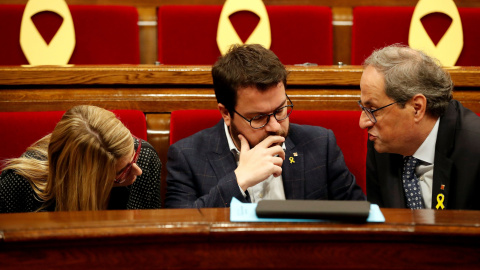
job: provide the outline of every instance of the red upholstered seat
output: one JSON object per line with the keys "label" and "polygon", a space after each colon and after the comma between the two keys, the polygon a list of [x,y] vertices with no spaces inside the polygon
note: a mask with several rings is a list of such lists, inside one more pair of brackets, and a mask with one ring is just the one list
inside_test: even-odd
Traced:
{"label": "red upholstered seat", "polygon": [[[140,64],[138,17],[138,13],[136,7],[120,6],[84,5],[69,5],[75,29],[76,39],[76,44],[75,49],[70,59],[69,64]],[[0,5],[0,38],[2,41],[0,45],[0,65],[15,65],[28,64],[20,46],[20,30],[23,13],[25,5]],[[57,19],[57,15],[49,12],[39,14],[38,22],[45,27],[43,33],[49,33],[52,37],[56,31],[51,29],[53,26],[50,21]]]}
{"label": "red upholstered seat", "polygon": [[[2,128],[2,132],[0,136],[0,163],[7,158],[18,157],[25,152],[26,148],[39,139],[52,132],[58,122],[64,113],[64,111],[53,111],[49,112],[0,112],[0,125]],[[115,114],[134,135],[145,140],[147,139],[146,126],[146,121],[143,112],[134,110],[113,110]]]}
{"label": "red upholstered seat", "polygon": [[[290,122],[299,124],[308,125],[321,126],[332,130],[336,136],[337,142],[344,155],[345,161],[349,169],[355,176],[358,185],[366,192],[366,163],[367,141],[368,139],[366,130],[359,129],[358,123],[361,111],[294,111],[290,117]],[[214,126],[221,118],[221,116],[218,110],[186,110],[184,111],[173,111],[171,115],[170,126],[170,145],[201,130]]]}
{"label": "red upholstered seat", "polygon": [[[216,43],[217,29],[222,6],[210,5],[167,6],[159,7],[158,16],[158,53],[159,61],[164,64],[197,65],[212,65],[221,54]],[[332,16],[330,8],[315,6],[266,6],[270,20],[272,40],[271,49],[284,64],[291,65],[309,62],[321,65],[331,65],[333,60]],[[235,19],[232,23],[242,39],[243,33],[249,35],[248,27],[252,26],[249,14],[234,14]]]}
{"label": "red upholstered seat", "polygon": [[[359,65],[375,50],[396,43],[408,45],[408,38],[411,19],[414,11],[414,7],[356,7],[353,11],[352,44],[351,59],[351,64]],[[462,23],[464,35],[464,46],[456,65],[459,66],[480,66],[480,50],[477,49],[480,45],[480,29],[478,25],[480,21],[480,8],[458,8]],[[425,27],[427,31],[434,40],[443,36],[442,27]],[[437,17],[439,22],[443,22],[441,17]],[[432,17],[440,15],[433,14]]]}

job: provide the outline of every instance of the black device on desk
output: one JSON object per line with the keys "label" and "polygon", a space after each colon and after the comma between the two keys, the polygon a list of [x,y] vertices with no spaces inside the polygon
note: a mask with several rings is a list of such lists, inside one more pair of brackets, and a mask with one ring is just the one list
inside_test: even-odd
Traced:
{"label": "black device on desk", "polygon": [[256,213],[259,218],[284,218],[307,219],[314,219],[333,220],[353,222],[365,222],[369,215],[370,207],[370,202],[366,201],[350,201],[328,200],[263,200],[257,203]]}

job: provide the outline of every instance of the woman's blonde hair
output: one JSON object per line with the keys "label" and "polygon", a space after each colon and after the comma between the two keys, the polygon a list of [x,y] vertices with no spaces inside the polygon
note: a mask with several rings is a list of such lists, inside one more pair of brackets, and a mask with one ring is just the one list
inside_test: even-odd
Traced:
{"label": "woman's blonde hair", "polygon": [[33,144],[22,157],[8,161],[5,170],[14,169],[16,173],[28,179],[39,200],[45,202],[43,208],[55,203],[55,211],[102,210],[107,208],[109,196],[116,174],[115,166],[119,159],[131,153],[133,146],[133,139],[130,132],[112,112],[95,106],[82,105],[74,107],[66,112],[56,126],[53,132]]}

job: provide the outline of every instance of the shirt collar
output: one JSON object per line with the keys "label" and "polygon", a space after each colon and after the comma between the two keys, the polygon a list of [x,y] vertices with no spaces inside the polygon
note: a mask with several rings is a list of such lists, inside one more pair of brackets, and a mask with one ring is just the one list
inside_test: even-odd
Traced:
{"label": "shirt collar", "polygon": [[425,162],[432,164],[434,163],[435,149],[440,119],[441,118],[438,118],[433,128],[425,140],[422,144],[413,155],[416,158]]}

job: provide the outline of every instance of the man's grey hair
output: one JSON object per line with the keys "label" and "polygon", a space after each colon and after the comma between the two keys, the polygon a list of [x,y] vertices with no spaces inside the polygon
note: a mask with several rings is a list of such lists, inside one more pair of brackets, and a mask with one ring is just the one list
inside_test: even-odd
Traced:
{"label": "man's grey hair", "polygon": [[413,49],[399,44],[395,44],[375,51],[365,60],[363,67],[372,66],[385,77],[385,89],[386,95],[396,101],[399,105],[404,106],[415,94],[423,94],[427,100],[427,105],[426,112],[432,116],[439,117],[443,115],[447,108],[450,100],[452,99],[453,83],[449,74],[441,66],[438,60],[429,56],[422,51]]}

